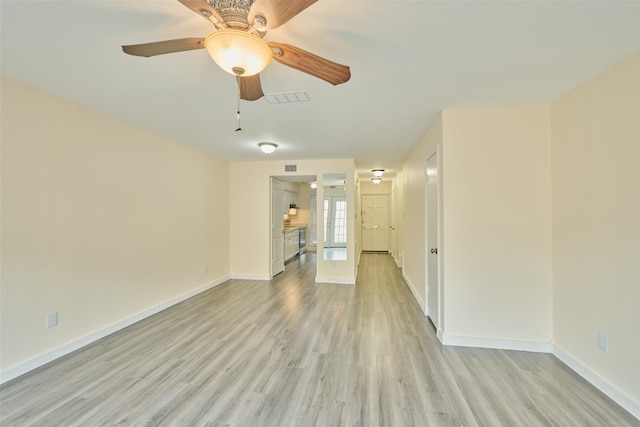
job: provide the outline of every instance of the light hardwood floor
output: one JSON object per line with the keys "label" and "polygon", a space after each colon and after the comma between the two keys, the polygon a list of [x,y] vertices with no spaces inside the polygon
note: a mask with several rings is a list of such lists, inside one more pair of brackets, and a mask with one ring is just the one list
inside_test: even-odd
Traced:
{"label": "light hardwood floor", "polygon": [[4,426],[88,426],[117,425],[214,426],[548,426],[640,426],[639,422],[551,355],[511,351],[447,347],[441,346],[394,264],[387,254],[363,254],[356,286],[314,284],[315,254],[310,253],[287,264],[285,272],[271,281],[232,280],[0,387],[0,424]]}

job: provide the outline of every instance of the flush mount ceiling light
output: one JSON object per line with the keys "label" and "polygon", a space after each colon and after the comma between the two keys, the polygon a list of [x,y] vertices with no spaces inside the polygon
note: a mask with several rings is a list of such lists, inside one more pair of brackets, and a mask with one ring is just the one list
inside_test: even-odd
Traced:
{"label": "flush mount ceiling light", "polygon": [[376,169],[372,170],[372,174],[373,173],[375,177],[381,177],[385,171],[384,169]]}
{"label": "flush mount ceiling light", "polygon": [[258,145],[263,153],[268,154],[270,154],[274,152],[278,146],[274,143],[266,142],[262,142],[258,144]]}
{"label": "flush mount ceiling light", "polygon": [[315,181],[311,183],[310,182],[310,186],[312,189],[316,189],[317,187],[317,182]]}
{"label": "flush mount ceiling light", "polygon": [[216,64],[224,70],[232,75],[245,77],[256,75],[265,69],[269,64],[273,56],[272,50],[267,43],[258,37],[247,32],[234,29],[222,29],[211,33],[204,39],[204,45],[207,51]]}
{"label": "flush mount ceiling light", "polygon": [[371,178],[371,180],[373,183],[374,184],[380,184],[381,180],[381,178],[379,177],[374,177],[376,178]]}

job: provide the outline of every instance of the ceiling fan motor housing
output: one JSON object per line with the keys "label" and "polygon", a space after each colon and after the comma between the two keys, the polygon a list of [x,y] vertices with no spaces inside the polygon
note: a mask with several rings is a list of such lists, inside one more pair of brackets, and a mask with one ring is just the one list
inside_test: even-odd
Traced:
{"label": "ceiling fan motor housing", "polygon": [[254,0],[207,0],[207,2],[220,16],[225,24],[228,28],[243,29],[247,30],[250,26],[248,19],[249,13]]}

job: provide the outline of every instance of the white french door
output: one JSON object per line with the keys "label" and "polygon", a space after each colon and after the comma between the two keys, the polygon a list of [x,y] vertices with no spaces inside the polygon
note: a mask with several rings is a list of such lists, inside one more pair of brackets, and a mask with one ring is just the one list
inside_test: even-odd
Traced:
{"label": "white french door", "polygon": [[324,210],[323,208],[325,222],[324,233],[324,247],[346,247],[347,237],[347,205],[346,198],[342,196],[325,196],[324,199]]}
{"label": "white french door", "polygon": [[[336,247],[346,247],[347,239],[347,206],[346,197],[342,196],[325,196],[323,200],[323,245],[325,248]],[[315,197],[312,197],[311,204],[312,213],[311,217],[312,243],[316,235],[313,231],[317,229],[317,220],[314,213],[317,201]]]}

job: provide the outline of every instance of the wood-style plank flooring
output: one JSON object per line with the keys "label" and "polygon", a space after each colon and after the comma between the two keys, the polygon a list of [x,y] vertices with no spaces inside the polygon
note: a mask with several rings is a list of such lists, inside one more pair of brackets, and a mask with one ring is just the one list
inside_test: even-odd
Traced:
{"label": "wood-style plank flooring", "polygon": [[271,281],[232,280],[140,322],[0,387],[0,426],[91,426],[114,425],[220,426],[640,426],[640,422],[550,355],[511,351],[447,347],[441,347],[429,322],[425,318],[388,254],[363,254],[356,286],[314,283],[315,254],[309,253],[287,264],[286,271]]}

